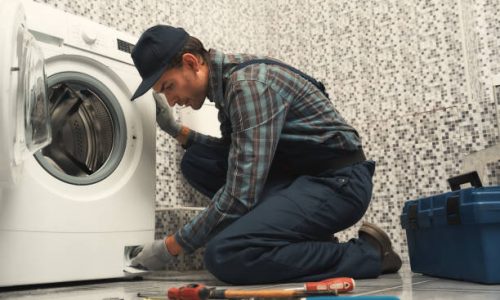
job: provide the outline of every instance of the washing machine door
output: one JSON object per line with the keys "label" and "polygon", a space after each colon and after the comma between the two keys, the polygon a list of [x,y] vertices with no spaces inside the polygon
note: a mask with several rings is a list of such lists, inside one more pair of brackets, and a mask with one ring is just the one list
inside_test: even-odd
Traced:
{"label": "washing machine door", "polygon": [[18,181],[22,170],[23,161],[26,157],[50,143],[51,139],[51,133],[48,106],[46,80],[43,55],[34,38],[27,30],[25,23],[25,17],[22,5],[19,1],[5,0],[0,0],[0,40],[3,44],[0,48],[0,187],[10,186]]}

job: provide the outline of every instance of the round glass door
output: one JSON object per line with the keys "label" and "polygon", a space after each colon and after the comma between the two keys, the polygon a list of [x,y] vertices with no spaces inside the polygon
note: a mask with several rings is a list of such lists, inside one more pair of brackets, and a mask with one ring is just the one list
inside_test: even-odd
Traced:
{"label": "round glass door", "polygon": [[22,172],[22,167],[25,159],[38,150],[50,143],[51,134],[49,124],[48,106],[47,102],[45,68],[43,54],[35,39],[26,29],[24,10],[20,1],[0,1],[0,18],[2,25],[0,32],[0,40],[4,43],[0,50],[0,176],[0,185],[10,186],[18,182]]}
{"label": "round glass door", "polygon": [[51,134],[49,121],[47,91],[44,59],[43,54],[35,39],[29,32],[25,31],[23,35],[22,53],[19,74],[19,87],[18,89],[19,97],[17,125],[17,136],[16,138],[19,157],[16,160],[21,161],[24,152],[33,153],[50,143],[51,139]]}
{"label": "round glass door", "polygon": [[73,72],[66,72],[53,75],[48,78],[48,91],[50,122],[52,133],[52,142],[35,154],[36,159],[50,174],[63,181],[71,184],[82,185],[92,184],[100,181],[109,176],[119,164],[125,150],[126,140],[126,127],[124,115],[118,101],[112,92],[98,80],[85,74]]}

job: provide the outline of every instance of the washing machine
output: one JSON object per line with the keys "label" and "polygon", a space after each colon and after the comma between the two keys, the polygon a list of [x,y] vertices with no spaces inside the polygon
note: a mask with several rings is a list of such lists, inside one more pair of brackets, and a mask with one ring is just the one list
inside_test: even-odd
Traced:
{"label": "washing machine", "polygon": [[10,286],[123,277],[128,248],[154,240],[155,158],[155,106],[150,92],[136,101],[130,101],[132,91],[140,84],[140,78],[132,63],[130,53],[137,38],[39,3],[24,1],[0,0],[0,38],[2,45],[0,52],[0,286]]}
{"label": "washing machine", "polygon": [[184,125],[198,132],[218,138],[222,137],[220,129],[220,123],[218,119],[218,110],[213,102],[211,102],[206,98],[205,101],[200,109],[194,110],[189,107],[184,107],[178,108],[176,112],[179,116],[180,122]]}

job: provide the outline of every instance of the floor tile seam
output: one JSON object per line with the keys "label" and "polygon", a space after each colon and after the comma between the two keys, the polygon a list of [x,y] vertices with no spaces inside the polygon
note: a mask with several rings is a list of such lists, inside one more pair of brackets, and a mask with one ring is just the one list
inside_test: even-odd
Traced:
{"label": "floor tile seam", "polygon": [[[406,285],[403,284],[396,286],[382,289],[368,292],[356,294],[352,296],[357,296],[368,295],[383,292],[397,289],[402,287]],[[426,280],[420,282],[411,284],[411,288],[412,287],[419,284],[428,282],[433,280]]]}
{"label": "floor tile seam", "polygon": [[458,289],[451,287],[449,288],[419,288],[413,289],[411,290],[420,291],[433,291],[440,292],[444,291],[463,292],[478,292],[495,293],[495,294],[499,293],[499,290],[494,290],[474,289]]}

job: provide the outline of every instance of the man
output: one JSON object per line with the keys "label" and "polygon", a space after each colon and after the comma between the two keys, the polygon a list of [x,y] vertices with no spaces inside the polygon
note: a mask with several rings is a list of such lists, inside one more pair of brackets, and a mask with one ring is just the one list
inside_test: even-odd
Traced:
{"label": "man", "polygon": [[[190,36],[181,28],[159,25],[144,31],[131,54],[143,81],[133,96],[132,101],[152,88],[157,104],[157,121],[162,129],[181,143],[186,150],[180,167],[188,182],[195,188],[212,199],[208,207],[178,231],[143,248],[131,264],[153,270],[161,269],[182,252],[190,253],[205,245],[205,267],[221,281],[238,284],[311,281],[338,276],[361,278],[375,277],[382,273],[399,271],[401,260],[393,250],[388,236],[374,224],[364,223],[357,238],[341,244],[332,235],[351,226],[361,219],[370,203],[375,162],[365,160],[358,133],[344,120],[328,98],[323,86],[307,75],[280,62],[250,55],[230,55],[214,50],[206,51],[199,40]],[[195,132],[177,123],[172,116],[169,106],[179,105],[199,109],[207,96],[219,110],[222,138],[218,139]]]}

